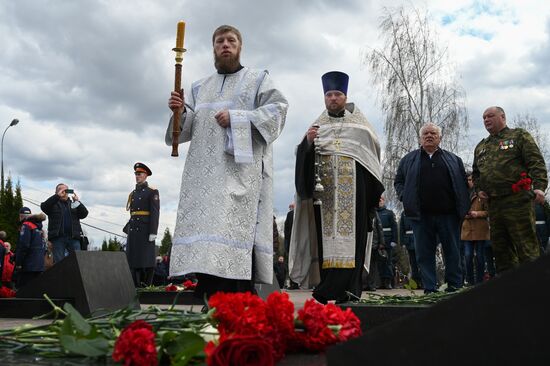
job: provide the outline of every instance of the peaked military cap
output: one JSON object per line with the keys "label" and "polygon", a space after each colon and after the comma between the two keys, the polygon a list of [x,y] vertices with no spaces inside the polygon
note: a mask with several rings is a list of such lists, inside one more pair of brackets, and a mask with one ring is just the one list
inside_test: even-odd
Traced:
{"label": "peaked military cap", "polygon": [[328,91],[335,90],[339,91],[346,95],[347,95],[347,92],[349,80],[349,76],[343,72],[337,71],[326,72],[322,77],[322,82],[325,95]]}
{"label": "peaked military cap", "polygon": [[144,164],[140,162],[138,162],[134,164],[134,171],[137,172],[143,172],[150,176],[152,175],[152,171]]}

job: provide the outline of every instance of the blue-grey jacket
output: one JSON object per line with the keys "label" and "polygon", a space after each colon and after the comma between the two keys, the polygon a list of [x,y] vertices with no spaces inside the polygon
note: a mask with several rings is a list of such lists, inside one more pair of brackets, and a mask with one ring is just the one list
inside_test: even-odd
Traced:
{"label": "blue-grey jacket", "polygon": [[41,213],[39,214],[31,215],[21,222],[21,227],[17,244],[15,251],[15,264],[18,271],[25,272],[42,272],[45,270],[44,257],[46,250],[46,246],[42,234],[42,223],[47,217]]}
{"label": "blue-grey jacket", "polygon": [[[421,214],[420,211],[420,198],[419,187],[420,173],[421,149],[417,149],[404,156],[400,161],[394,182],[394,187],[404,207],[404,212],[409,219],[419,219]],[[442,158],[448,169],[455,194],[457,216],[462,220],[467,213],[470,206],[469,194],[464,166],[461,158],[454,154],[440,148]],[[437,201],[437,196],[433,198]]]}

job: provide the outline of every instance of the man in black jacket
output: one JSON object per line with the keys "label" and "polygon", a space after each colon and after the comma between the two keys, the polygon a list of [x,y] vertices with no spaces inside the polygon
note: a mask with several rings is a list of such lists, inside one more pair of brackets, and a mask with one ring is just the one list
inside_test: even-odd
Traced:
{"label": "man in black jacket", "polygon": [[54,264],[63,259],[66,251],[71,252],[71,251],[80,250],[80,239],[82,232],[80,220],[88,216],[88,210],[80,201],[78,195],[74,191],[69,189],[67,185],[63,183],[59,183],[56,187],[55,194],[50,197],[44,202],[41,203],[41,210],[48,215],[48,239],[53,243],[53,250]]}
{"label": "man in black jacket", "polygon": [[459,248],[460,232],[460,223],[468,211],[470,203],[465,171],[462,160],[458,156],[439,147],[441,139],[441,128],[432,123],[427,123],[420,129],[420,138],[421,148],[413,151],[403,157],[400,162],[394,182],[394,186],[399,198],[403,202],[404,212],[411,222],[413,228],[417,261],[420,268],[424,291],[428,293],[437,291],[435,255],[438,242],[441,242],[445,261],[445,277],[449,291],[463,287]]}

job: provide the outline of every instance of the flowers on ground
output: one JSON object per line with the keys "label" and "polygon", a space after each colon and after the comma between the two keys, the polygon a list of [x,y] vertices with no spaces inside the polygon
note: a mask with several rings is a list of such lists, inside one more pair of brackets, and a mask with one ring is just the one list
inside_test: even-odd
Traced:
{"label": "flowers on ground", "polygon": [[155,341],[155,334],[151,325],[142,320],[137,320],[132,323],[121,332],[115,343],[112,357],[114,361],[119,362],[123,361],[125,366],[154,365],[158,365],[157,352]]}
{"label": "flowers on ground", "polygon": [[207,359],[208,366],[263,366],[270,366],[274,365],[273,354],[273,346],[265,339],[250,335],[240,335],[228,338],[217,346],[212,342],[208,343],[205,348],[205,352]]}
{"label": "flowers on ground", "polygon": [[15,291],[7,287],[0,287],[0,298],[11,298],[15,297]]}
{"label": "flowers on ground", "polygon": [[248,293],[217,293],[210,298],[209,306],[215,310],[212,316],[220,334],[219,345],[229,339],[241,336],[251,336],[269,341],[272,346],[272,358],[275,362],[283,358],[287,348],[294,339],[294,324],[293,320],[294,306],[286,293],[274,293],[270,294],[266,303],[259,296]]}
{"label": "flowers on ground", "polygon": [[177,286],[173,284],[168,284],[170,285],[166,286],[165,290],[168,292],[174,292],[179,290]]}
{"label": "flowers on ground", "polygon": [[181,286],[175,285],[171,283],[165,287],[165,291],[170,292],[180,291],[189,290],[193,290],[197,287],[197,283],[190,280],[186,280]]}
{"label": "flowers on ground", "polygon": [[196,288],[197,284],[197,283],[190,280],[186,280],[185,282],[184,280],[183,286],[185,290],[191,290]]}
{"label": "flowers on ground", "polygon": [[[296,330],[294,316],[294,306],[286,293],[272,293],[265,302],[257,296],[249,293],[240,293],[232,294],[218,293],[211,297],[209,304],[214,310],[212,316],[217,325],[220,336],[218,341],[212,341],[208,343],[205,349],[209,366],[219,366],[217,352],[226,353],[225,349],[230,346],[224,343],[237,344],[245,343],[242,347],[252,354],[256,348],[258,354],[246,356],[252,360],[259,360],[260,364],[273,364],[282,359],[287,352],[304,351],[323,351],[329,345],[356,337],[361,334],[360,321],[349,308],[345,311],[333,304],[323,305],[311,300],[307,301],[303,309],[299,310],[296,325],[302,327]],[[271,350],[271,358],[267,359],[267,350]],[[263,341],[267,342],[272,348],[263,346]],[[250,337],[256,340],[254,344],[250,344]]]}
{"label": "flowers on ground", "polygon": [[300,344],[306,349],[310,351],[323,351],[329,345],[348,340],[357,337],[361,335],[360,322],[356,315],[349,308],[344,311],[336,305],[332,304],[323,305],[310,299],[306,301],[303,309],[299,310],[298,315],[298,320],[304,325],[304,331],[297,333]]}
{"label": "flowers on ground", "polygon": [[291,352],[316,352],[325,350],[327,346],[359,336],[361,332],[359,319],[348,308],[345,312],[334,304],[324,305],[308,300],[295,318],[294,306],[287,293],[272,293],[266,301],[250,293],[217,293],[211,297],[209,302],[210,310],[207,314],[190,312],[172,307],[165,310],[155,306],[138,310],[128,308],[86,319],[68,302],[61,309],[45,296],[52,306],[54,315],[64,315],[63,319],[56,319],[51,324],[0,330],[0,348],[5,352],[26,352],[45,357],[58,357],[77,356],[94,358],[107,356],[126,366],[169,364],[181,366],[205,362],[208,366],[255,365],[273,365]]}

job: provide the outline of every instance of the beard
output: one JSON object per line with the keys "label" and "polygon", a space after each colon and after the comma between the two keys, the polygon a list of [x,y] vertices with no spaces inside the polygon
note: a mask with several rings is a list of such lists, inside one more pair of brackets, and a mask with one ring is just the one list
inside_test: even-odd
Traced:
{"label": "beard", "polygon": [[227,58],[218,56],[214,53],[215,66],[216,70],[221,73],[230,73],[235,72],[239,68],[240,64],[240,52],[235,55]]}
{"label": "beard", "polygon": [[328,104],[326,105],[327,111],[333,114],[338,114],[342,112],[345,108],[345,102],[343,105],[338,103],[333,103],[335,104]]}

